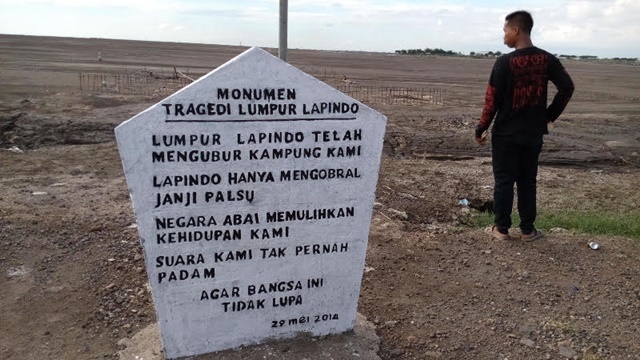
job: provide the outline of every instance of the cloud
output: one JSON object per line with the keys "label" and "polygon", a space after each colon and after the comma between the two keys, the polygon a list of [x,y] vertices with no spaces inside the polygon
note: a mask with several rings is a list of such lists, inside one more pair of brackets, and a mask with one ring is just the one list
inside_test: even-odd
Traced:
{"label": "cloud", "polygon": [[138,0],[134,1],[124,0],[1,0],[0,4],[17,5],[33,5],[62,7],[85,8],[117,8],[140,9],[160,9],[158,10],[173,9],[172,2],[162,0]]}
{"label": "cloud", "polygon": [[593,1],[582,1],[562,2],[548,15],[542,14],[538,34],[538,39],[555,47],[580,48],[590,48],[597,53],[602,53],[616,47],[625,48],[629,54],[634,53],[638,56],[640,55],[640,2],[633,0],[598,0]]}
{"label": "cloud", "polygon": [[[441,47],[447,49],[469,51],[480,49],[507,50],[501,46],[503,16],[514,10],[512,3],[494,1],[491,7],[468,1],[379,1],[348,0],[341,3],[339,11],[327,5],[316,5],[316,9],[325,10],[332,13],[338,23],[349,33],[349,27],[364,27],[374,31],[378,27],[395,28],[396,44],[388,43],[378,45],[386,50],[414,47]],[[640,0],[603,0],[547,1],[525,1],[519,5],[533,13],[536,24],[534,28],[534,44],[551,47],[554,52],[566,49],[592,49],[593,53],[605,56],[614,48],[619,53],[640,55]],[[303,7],[316,2],[302,0],[298,6]],[[315,16],[306,16],[305,21],[314,22]]]}
{"label": "cloud", "polygon": [[[502,44],[502,27],[504,16],[515,9],[512,3],[505,0],[495,0],[490,3],[467,0],[347,0],[322,2],[315,0],[289,1],[289,44],[294,47],[329,49],[348,49],[343,46],[357,46],[359,50],[388,51],[404,48],[436,47],[458,51],[507,50]],[[181,32],[179,40],[186,41],[236,43],[277,46],[278,0],[215,1],[182,0],[0,0],[0,19],[24,18],[23,24],[11,20],[11,32],[18,32],[20,27],[26,29],[39,19],[31,17],[30,6],[56,11],[60,14],[91,14],[94,18],[109,11],[112,19],[139,18],[153,29],[170,41],[177,40],[168,29]],[[535,20],[533,36],[534,43],[553,52],[567,52],[573,49],[589,49],[593,55],[640,56],[640,0],[523,0],[517,7],[531,10]],[[118,34],[125,33],[136,34],[141,25],[133,21],[127,25],[132,29],[120,29]],[[104,32],[103,37],[115,36],[115,30],[95,28],[93,32]],[[55,35],[56,23],[52,21],[48,35]],[[8,21],[0,22],[0,31],[7,31]],[[178,24],[189,24],[189,29],[183,28],[177,29]],[[21,17],[16,11],[24,11]]]}

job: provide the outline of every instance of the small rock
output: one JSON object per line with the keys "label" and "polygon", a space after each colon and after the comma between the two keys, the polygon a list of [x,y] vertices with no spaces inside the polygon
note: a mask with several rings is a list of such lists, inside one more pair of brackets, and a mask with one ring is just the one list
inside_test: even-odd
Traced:
{"label": "small rock", "polygon": [[549,232],[552,234],[562,234],[571,233],[568,230],[560,227],[554,227],[556,228],[551,228]]}
{"label": "small rock", "polygon": [[127,338],[122,338],[124,339],[120,339],[117,344],[118,346],[123,348],[128,346],[130,343],[132,341]]}
{"label": "small rock", "polygon": [[523,345],[527,346],[531,348],[534,348],[535,346],[535,342],[533,340],[526,338],[522,338],[519,343]]}
{"label": "small rock", "polygon": [[7,277],[12,278],[17,277],[21,277],[26,276],[29,272],[24,266],[20,266],[18,267],[10,268],[7,272]]}
{"label": "small rock", "polygon": [[563,346],[559,346],[558,350],[560,355],[566,358],[570,358],[570,359],[574,358],[577,354],[572,348]]}
{"label": "small rock", "polygon": [[518,325],[518,332],[519,332],[523,334],[529,334],[535,330],[535,326],[534,326],[530,324],[522,324]]}
{"label": "small rock", "polygon": [[114,287],[115,285],[115,283],[111,283],[104,288],[107,290],[108,290]]}
{"label": "small rock", "polygon": [[426,357],[433,358],[440,358],[442,355],[442,353],[437,351],[427,351],[425,354]]}
{"label": "small rock", "polygon": [[384,324],[385,327],[391,327],[395,326],[398,322],[399,321],[386,321]]}
{"label": "small rock", "polygon": [[417,342],[417,337],[412,335],[411,335],[407,337],[407,341],[410,343],[414,343]]}
{"label": "small rock", "polygon": [[142,259],[142,255],[138,254],[137,253],[134,257],[134,261],[138,261]]}
{"label": "small rock", "polygon": [[557,344],[558,347],[566,347],[571,348],[572,346],[572,342],[569,340],[565,340],[563,341],[559,341]]}
{"label": "small rock", "polygon": [[398,193],[399,196],[406,199],[415,200],[419,198],[411,194],[405,193]]}
{"label": "small rock", "polygon": [[407,220],[408,218],[408,214],[405,212],[401,211],[391,208],[390,207],[387,211],[393,216],[400,219]]}
{"label": "small rock", "polygon": [[390,356],[393,358],[398,357],[404,354],[404,351],[402,349],[396,348],[397,349],[393,349],[390,353]]}
{"label": "small rock", "polygon": [[628,141],[622,140],[613,140],[611,141],[607,141],[603,144],[608,147],[613,149],[626,148],[631,147],[634,145]]}

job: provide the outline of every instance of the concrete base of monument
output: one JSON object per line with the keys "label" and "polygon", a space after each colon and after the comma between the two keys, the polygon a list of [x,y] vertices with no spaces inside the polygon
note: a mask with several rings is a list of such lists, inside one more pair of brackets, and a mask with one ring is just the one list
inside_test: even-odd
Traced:
{"label": "concrete base of monument", "polygon": [[[381,358],[377,355],[381,341],[375,332],[375,326],[362,315],[358,314],[354,331],[350,333],[313,338],[304,336],[286,340],[270,342],[265,344],[248,346],[224,351],[213,354],[206,354],[184,358],[192,360],[207,360],[211,359],[222,360],[252,360],[276,358],[280,360],[319,359],[342,359],[355,358],[376,360]],[[130,338],[121,339],[118,344],[125,348],[118,352],[119,359],[123,360],[128,359],[160,360],[164,359],[158,326],[157,322],[148,326]]]}

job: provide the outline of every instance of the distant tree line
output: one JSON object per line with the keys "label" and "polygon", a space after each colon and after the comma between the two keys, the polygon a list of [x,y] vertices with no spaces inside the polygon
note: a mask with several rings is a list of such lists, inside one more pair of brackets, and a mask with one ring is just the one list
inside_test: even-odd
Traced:
{"label": "distant tree line", "polygon": [[638,60],[638,58],[623,58],[615,57],[611,59],[615,61],[637,62]]}
{"label": "distant tree line", "polygon": [[587,55],[579,55],[581,56],[571,55],[562,54],[558,55],[559,58],[572,59],[591,60],[597,60],[598,58],[597,56]]}
{"label": "distant tree line", "polygon": [[494,51],[478,52],[471,51],[469,55],[469,56],[474,57],[498,57],[502,55],[503,53],[499,51],[493,52]]}
{"label": "distant tree line", "polygon": [[[408,55],[427,55],[450,56],[459,56],[466,57],[464,56],[477,57],[498,57],[504,54],[500,51],[487,51],[479,52],[471,51],[468,56],[460,52],[455,52],[450,50],[446,50],[438,48],[430,49],[432,48],[426,48],[424,49],[407,49],[395,50],[395,54]],[[583,60],[599,60],[598,56],[588,55],[569,55],[563,54],[555,55],[562,59]],[[634,63],[638,62],[638,58],[633,58],[616,57],[609,59],[599,59],[602,60],[612,60],[618,62],[623,62]]]}
{"label": "distant tree line", "polygon": [[451,56],[462,55],[461,53],[457,53],[450,50],[446,50],[438,48],[433,49],[427,48],[425,49],[407,49],[397,50],[394,52],[398,54],[419,55],[430,55]]}
{"label": "distant tree line", "polygon": [[[446,50],[439,48],[433,48],[435,49],[428,48],[423,49],[407,49],[395,50],[395,53],[405,55],[428,55],[451,56],[468,56],[460,52],[455,52],[450,50]],[[471,51],[469,56],[474,57],[497,57],[502,55],[502,52],[498,51],[494,52],[493,51],[479,52],[475,52]]]}
{"label": "distant tree line", "polygon": [[619,62],[634,63],[638,61],[638,58],[631,58],[621,57],[607,58],[599,59],[598,56],[586,55],[579,55],[581,56],[571,55],[561,54],[556,56],[560,57],[558,58],[564,59],[568,59],[577,60],[575,59],[584,60],[610,60],[615,62]]}

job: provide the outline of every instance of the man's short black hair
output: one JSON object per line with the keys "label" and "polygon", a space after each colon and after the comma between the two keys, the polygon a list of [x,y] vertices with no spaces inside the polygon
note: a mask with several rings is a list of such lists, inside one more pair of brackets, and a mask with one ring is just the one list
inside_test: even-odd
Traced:
{"label": "man's short black hair", "polygon": [[526,33],[530,35],[534,24],[532,16],[529,12],[523,10],[519,10],[512,13],[506,16],[505,19],[509,24],[517,26]]}

